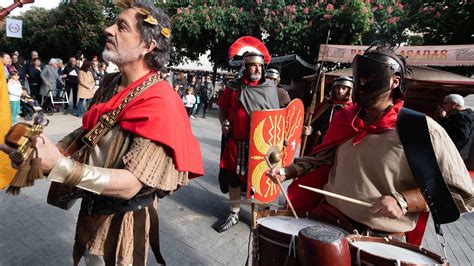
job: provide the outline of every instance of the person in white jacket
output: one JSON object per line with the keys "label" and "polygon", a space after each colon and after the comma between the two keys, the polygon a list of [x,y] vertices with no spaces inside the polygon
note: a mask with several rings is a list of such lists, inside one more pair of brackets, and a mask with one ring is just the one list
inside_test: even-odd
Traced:
{"label": "person in white jacket", "polygon": [[185,94],[182,98],[188,115],[191,119],[194,119],[194,115],[193,117],[192,114],[193,107],[196,102],[196,98],[193,94],[193,89],[192,87],[188,87],[185,92]]}
{"label": "person in white jacket", "polygon": [[14,71],[12,71],[9,78],[8,85],[9,98],[10,102],[11,111],[12,119],[12,123],[16,123],[17,122],[17,118],[20,112],[20,101],[21,97],[23,94],[23,90],[20,81],[19,82],[20,77],[18,72]]}

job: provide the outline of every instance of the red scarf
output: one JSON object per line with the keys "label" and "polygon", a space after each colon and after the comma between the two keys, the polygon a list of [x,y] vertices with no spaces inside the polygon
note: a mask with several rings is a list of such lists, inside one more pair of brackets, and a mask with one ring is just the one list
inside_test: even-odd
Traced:
{"label": "red scarf", "polygon": [[[403,101],[399,101],[373,125],[365,125],[364,121],[358,117],[361,107],[356,104],[343,109],[335,115],[321,144],[315,147],[312,154],[337,146],[352,138],[353,145],[357,145],[363,138],[369,134],[381,134],[395,129],[399,112],[403,106]],[[298,185],[300,184],[321,189],[327,183],[332,164],[322,166],[310,173],[293,181],[288,188],[288,196],[296,210],[307,212],[318,206],[323,196],[319,194],[299,188]],[[416,228],[412,231],[407,233],[407,241],[419,245],[423,236],[429,214],[427,213],[421,213],[418,220]]]}
{"label": "red scarf", "polygon": [[[177,170],[184,172],[189,172],[189,177],[191,178],[204,175],[200,145],[192,134],[190,123],[181,100],[166,81],[162,80],[154,84],[134,99],[122,110],[117,119],[122,129],[164,145],[172,150],[175,165]],[[103,114],[111,111],[117,108],[120,103],[124,100],[129,91],[143,83],[155,71],[151,71],[118,93],[106,102],[93,105],[89,111],[84,114],[83,121],[83,128],[87,130],[92,129]]]}

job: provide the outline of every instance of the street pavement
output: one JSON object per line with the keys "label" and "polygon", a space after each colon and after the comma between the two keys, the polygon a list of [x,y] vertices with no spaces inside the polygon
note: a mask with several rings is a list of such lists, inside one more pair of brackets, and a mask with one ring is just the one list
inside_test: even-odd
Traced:
{"label": "street pavement", "polygon": [[[228,212],[227,196],[220,192],[217,178],[220,147],[220,128],[217,118],[217,110],[211,110],[207,119],[198,118],[191,120],[193,131],[200,143],[205,171],[205,176],[191,180],[188,186],[182,188],[172,195],[160,200],[158,209],[160,220],[160,237],[163,256],[169,265],[244,265],[247,257],[249,233],[250,213],[250,206],[242,206],[241,222],[226,232],[218,234],[212,227],[218,219],[226,216]],[[69,212],[45,204],[49,182],[42,180],[37,182],[34,187],[23,189],[19,196],[11,196],[0,192],[0,265],[72,265],[71,257],[76,220],[79,207],[78,202]],[[465,215],[461,220],[446,227],[445,231],[448,238],[448,254],[453,265],[468,265],[473,263],[474,215]],[[80,126],[81,120],[71,115],[56,113],[49,118],[51,122],[44,132],[55,142],[67,133]],[[440,255],[440,246],[436,242],[431,224],[423,245]],[[148,265],[157,265],[155,259],[150,254]]]}

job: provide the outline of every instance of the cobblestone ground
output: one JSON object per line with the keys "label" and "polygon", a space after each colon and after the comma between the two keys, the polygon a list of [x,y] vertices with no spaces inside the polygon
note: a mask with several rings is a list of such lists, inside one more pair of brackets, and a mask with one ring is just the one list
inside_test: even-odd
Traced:
{"label": "cobblestone ground", "polygon": [[[169,265],[244,265],[247,257],[247,249],[249,234],[250,206],[243,206],[241,222],[227,232],[219,234],[211,227],[217,220],[227,214],[228,206],[224,201],[227,197],[220,192],[217,180],[218,162],[220,146],[220,127],[216,117],[216,111],[212,110],[207,119],[199,118],[192,120],[193,131],[201,144],[206,176],[192,180],[187,187],[183,187],[173,195],[162,199],[159,205],[160,233],[162,252]],[[46,205],[46,194],[50,183],[40,180],[34,187],[23,190],[20,196],[15,197],[0,193],[0,265],[72,265],[71,257],[74,233],[79,204],[75,205],[71,210],[65,211]],[[448,255],[452,264],[467,265],[473,263],[473,237],[474,215],[469,215],[444,228],[449,241]],[[57,113],[50,117],[51,123],[46,130],[46,134],[55,141],[81,124],[79,119],[74,116]],[[431,225],[423,245],[440,255],[440,247],[435,240]],[[148,265],[156,265],[155,259],[150,255]]]}

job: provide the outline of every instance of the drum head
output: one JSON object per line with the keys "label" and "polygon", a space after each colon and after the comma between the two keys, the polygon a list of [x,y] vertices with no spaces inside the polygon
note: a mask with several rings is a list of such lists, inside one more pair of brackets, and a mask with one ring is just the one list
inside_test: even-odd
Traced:
{"label": "drum head", "polygon": [[392,260],[396,260],[404,263],[415,264],[431,265],[436,264],[440,264],[440,261],[434,259],[419,252],[389,244],[383,243],[364,241],[354,241],[349,244],[354,247],[369,254],[382,258]]}
{"label": "drum head", "polygon": [[286,216],[274,216],[262,218],[257,220],[257,224],[264,227],[271,229],[275,231],[294,236],[297,236],[300,230],[307,227],[317,225],[322,223],[315,220],[304,218],[295,219],[294,217]]}
{"label": "drum head", "polygon": [[345,237],[348,233],[340,228],[327,224],[318,225],[305,228],[300,231],[299,235],[309,239],[314,239],[320,242],[327,243],[331,243],[338,242]]}

